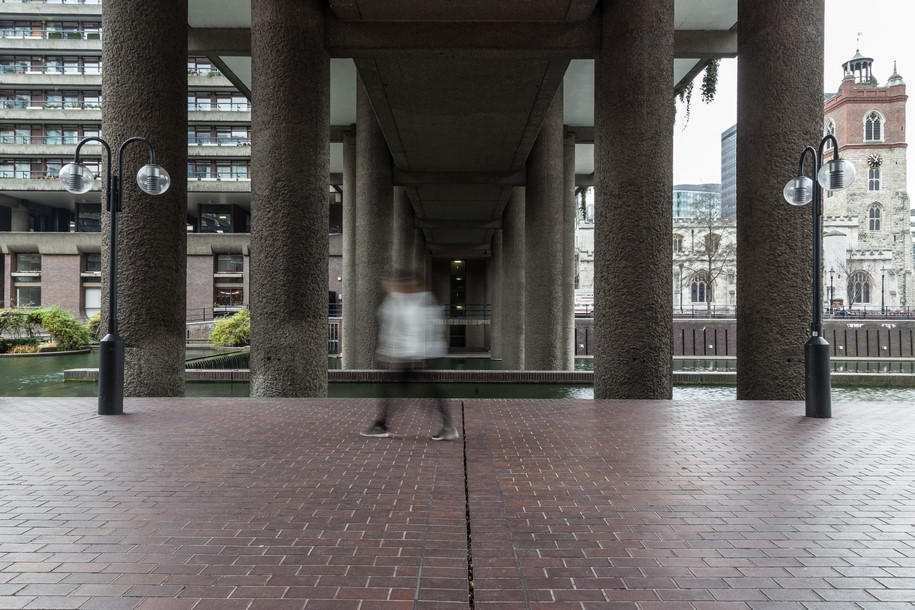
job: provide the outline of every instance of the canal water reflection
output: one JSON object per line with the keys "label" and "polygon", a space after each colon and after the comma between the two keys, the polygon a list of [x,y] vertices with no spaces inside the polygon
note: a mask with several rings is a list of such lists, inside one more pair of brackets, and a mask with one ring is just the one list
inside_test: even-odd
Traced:
{"label": "canal water reflection", "polygon": [[[0,396],[41,396],[52,397],[97,396],[97,384],[93,382],[63,382],[63,370],[75,368],[93,368],[98,366],[98,354],[94,352],[75,355],[0,359]],[[591,386],[547,384],[490,384],[456,383],[442,386],[449,398],[593,398],[593,390]],[[915,388],[879,387],[833,387],[833,401],[889,401],[915,404]],[[675,386],[673,392],[674,400],[734,400],[737,396],[735,386]],[[199,382],[186,384],[186,396],[248,397],[248,383]],[[371,397],[380,394],[379,384],[355,383],[334,383],[329,386],[330,397]],[[445,359],[431,363],[431,368],[473,369],[495,368],[488,359],[467,358],[463,359]],[[409,387],[409,397],[432,396],[431,387],[427,384],[416,384]],[[728,370],[725,366],[733,366],[733,361],[708,361],[713,370]],[[589,358],[576,360],[576,370],[590,370],[593,361]],[[188,349],[188,358],[216,353],[210,349]],[[867,370],[873,372],[883,371],[875,361]],[[688,370],[688,367],[674,367],[678,370]],[[691,361],[691,366],[698,366],[698,361]],[[843,370],[855,370],[846,366]]]}

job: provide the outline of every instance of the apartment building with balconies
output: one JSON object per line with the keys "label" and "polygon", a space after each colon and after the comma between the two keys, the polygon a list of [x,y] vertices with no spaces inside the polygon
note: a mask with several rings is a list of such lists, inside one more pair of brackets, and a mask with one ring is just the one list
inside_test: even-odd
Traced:
{"label": "apartment building with balconies", "polygon": [[[0,302],[1,307],[28,307],[55,303],[81,317],[91,317],[100,307],[101,202],[98,186],[85,195],[72,195],[64,190],[57,179],[61,166],[72,159],[77,143],[84,137],[101,136],[102,45],[104,41],[101,0],[0,0],[0,248],[2,252]],[[188,184],[188,317],[197,319],[241,308],[248,304],[248,253],[251,191],[250,180],[251,111],[249,99],[230,82],[207,57],[188,57],[188,163],[186,168]],[[331,239],[329,298],[335,302],[340,296],[340,237]],[[81,158],[99,174],[102,146],[89,143],[81,150]],[[339,203],[339,192],[330,191],[331,204]],[[185,169],[169,168],[174,178]]]}

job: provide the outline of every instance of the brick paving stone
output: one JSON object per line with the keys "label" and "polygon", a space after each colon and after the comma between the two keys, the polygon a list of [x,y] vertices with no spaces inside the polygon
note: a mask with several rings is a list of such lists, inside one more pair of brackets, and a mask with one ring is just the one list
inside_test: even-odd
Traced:
{"label": "brick paving stone", "polygon": [[0,607],[163,608],[447,609],[468,607],[466,511],[469,507],[475,605],[488,608],[603,608],[725,610],[740,608],[911,608],[915,602],[915,453],[915,414],[900,404],[835,404],[832,420],[806,420],[801,403],[518,400],[452,402],[464,438],[451,444],[428,441],[436,424],[425,401],[411,400],[393,418],[394,439],[368,439],[357,436],[374,412],[371,400],[128,399],[125,417],[95,416],[95,399],[0,399]]}

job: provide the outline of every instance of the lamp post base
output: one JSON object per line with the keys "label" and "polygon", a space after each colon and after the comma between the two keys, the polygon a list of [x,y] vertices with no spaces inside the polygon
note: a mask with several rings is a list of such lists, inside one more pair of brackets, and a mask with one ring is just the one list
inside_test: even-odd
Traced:
{"label": "lamp post base", "polygon": [[123,414],[124,343],[117,334],[107,334],[100,342],[99,386],[98,405],[98,415],[118,415]]}
{"label": "lamp post base", "polygon": [[805,345],[804,351],[805,357],[805,413],[806,417],[823,418],[831,418],[831,388],[830,345],[822,336],[812,336]]}

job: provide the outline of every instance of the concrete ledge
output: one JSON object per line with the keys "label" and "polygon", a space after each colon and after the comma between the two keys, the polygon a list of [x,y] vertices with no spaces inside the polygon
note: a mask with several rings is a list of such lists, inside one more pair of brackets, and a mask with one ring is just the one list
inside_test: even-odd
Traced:
{"label": "concrete ledge", "polygon": [[0,354],[0,358],[34,357],[71,355],[88,353],[92,351],[89,347],[84,349],[64,351],[50,351],[30,353],[12,354],[6,353]]}
{"label": "concrete ledge", "polygon": [[[576,385],[593,385],[593,371],[498,371],[476,370],[420,370],[415,373],[416,381],[431,383],[510,383]],[[832,373],[832,386],[840,387],[871,386],[915,387],[915,374],[903,373]],[[396,381],[397,372],[388,370],[338,370],[330,369],[327,380],[331,383],[386,383]],[[673,372],[673,385],[736,385],[736,372]],[[249,369],[186,369],[187,382],[249,382]],[[98,369],[69,369],[64,372],[64,381],[97,381]]]}

